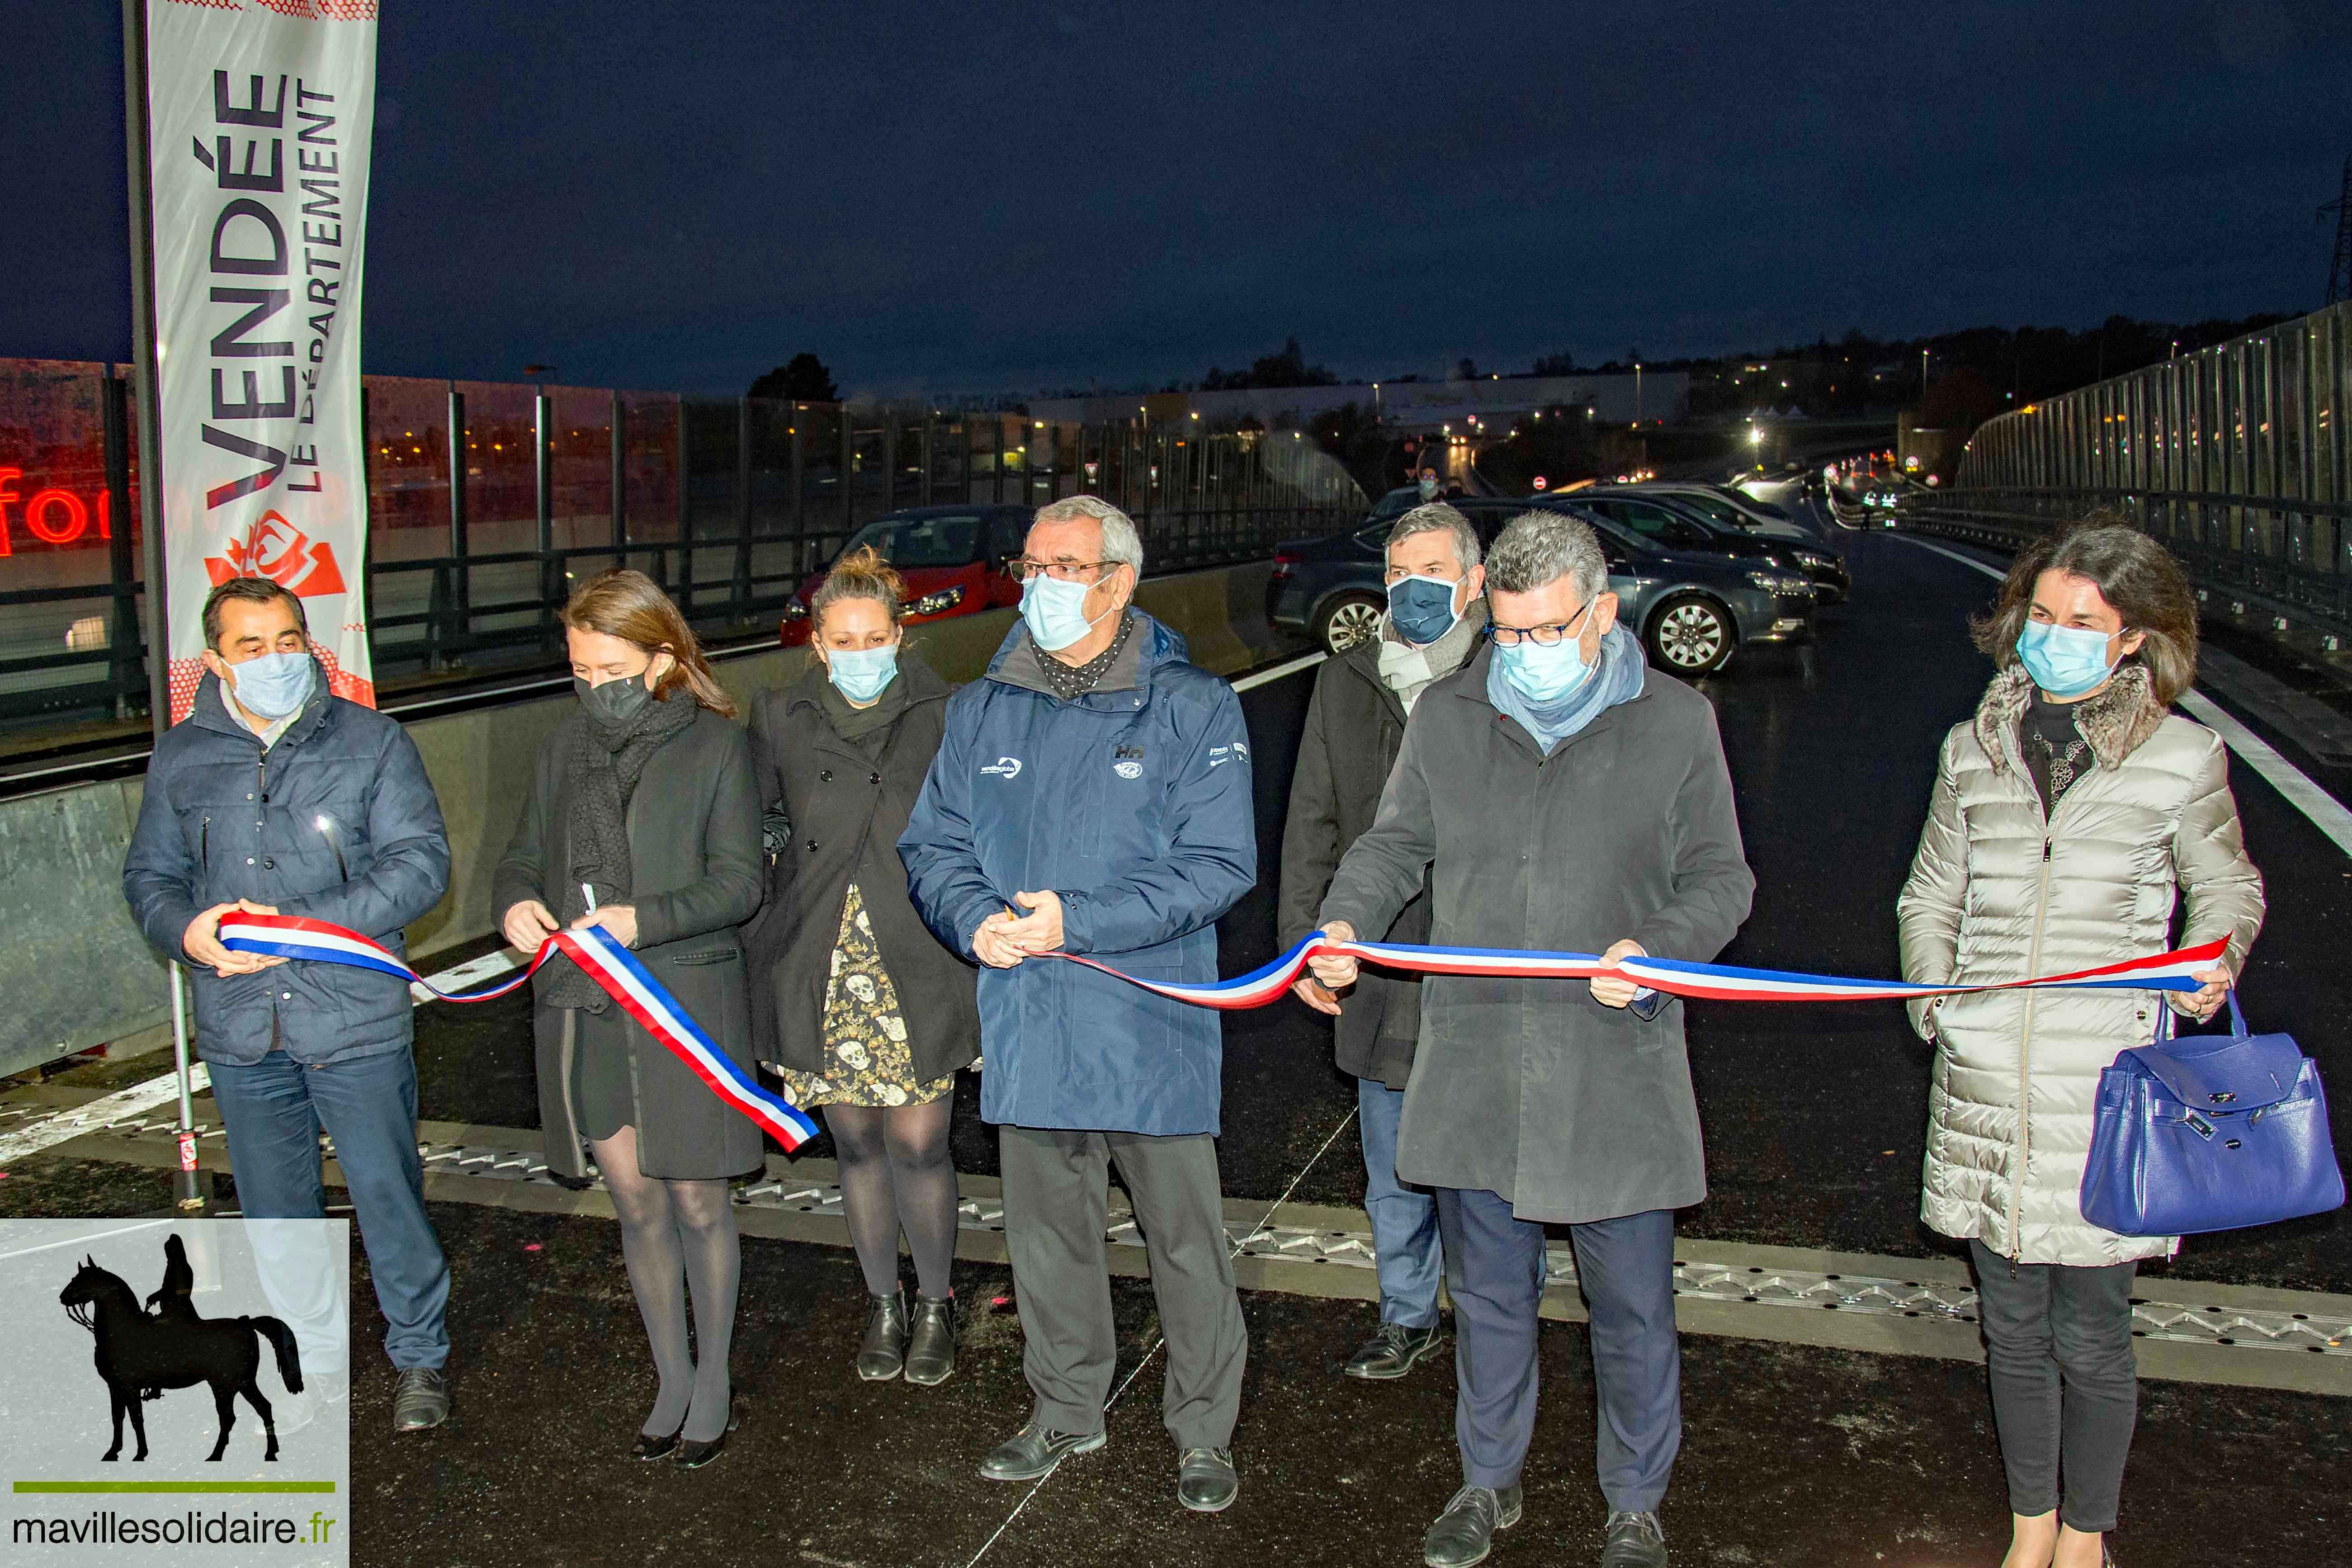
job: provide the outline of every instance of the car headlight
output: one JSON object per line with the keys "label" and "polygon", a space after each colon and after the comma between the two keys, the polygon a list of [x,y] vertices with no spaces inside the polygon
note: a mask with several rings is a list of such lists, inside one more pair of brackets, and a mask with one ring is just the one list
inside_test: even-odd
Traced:
{"label": "car headlight", "polygon": [[1788,576],[1769,572],[1752,572],[1747,574],[1749,582],[1759,588],[1778,595],[1794,595],[1810,591],[1811,584],[1806,579]]}
{"label": "car headlight", "polygon": [[905,614],[916,616],[938,615],[953,608],[961,603],[964,595],[964,587],[958,585],[927,594],[917,599],[906,607]]}
{"label": "car headlight", "polygon": [[1801,551],[1796,553],[1801,563],[1808,569],[1820,570],[1833,570],[1839,563],[1836,558],[1817,552]]}
{"label": "car headlight", "polygon": [[781,613],[782,619],[788,622],[804,620],[809,616],[808,605],[796,599],[787,601]]}

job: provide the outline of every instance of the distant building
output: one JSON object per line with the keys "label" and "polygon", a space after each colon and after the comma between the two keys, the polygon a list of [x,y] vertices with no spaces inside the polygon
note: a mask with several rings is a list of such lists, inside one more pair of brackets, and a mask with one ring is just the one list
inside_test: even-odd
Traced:
{"label": "distant building", "polygon": [[1591,410],[1595,420],[1613,424],[1678,422],[1688,411],[1690,377],[1685,371],[1537,377],[1510,377],[1034,399],[1028,405],[1033,419],[1089,423],[1140,418],[1153,426],[1198,417],[1205,429],[1231,428],[1247,417],[1268,428],[1307,425],[1317,416],[1352,403],[1404,433],[1435,433],[1449,425],[1461,428],[1475,419],[1506,434],[1510,417],[1556,406]]}

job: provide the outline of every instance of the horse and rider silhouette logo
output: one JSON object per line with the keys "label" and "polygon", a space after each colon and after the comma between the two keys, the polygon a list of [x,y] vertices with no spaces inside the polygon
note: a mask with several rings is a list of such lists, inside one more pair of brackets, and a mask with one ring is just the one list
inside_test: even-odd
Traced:
{"label": "horse and rider silhouette logo", "polygon": [[241,1394],[260,1418],[267,1436],[266,1461],[277,1461],[279,1448],[271,1405],[259,1388],[260,1342],[266,1338],[274,1350],[279,1376],[289,1393],[299,1394],[304,1386],[296,1339],[288,1325],[273,1315],[208,1319],[196,1312],[192,1300],[194,1279],[182,1239],[174,1234],[164,1238],[165,1265],[161,1285],[142,1307],[131,1286],[97,1263],[89,1253],[58,1299],[70,1318],[95,1337],[94,1365],[108,1386],[111,1404],[112,1442],[101,1459],[117,1461],[122,1447],[124,1416],[129,1415],[137,1441],[134,1462],[150,1457],[142,1401],[160,1398],[163,1391],[209,1384],[218,1415],[219,1432],[208,1460],[222,1460],[236,1418],[233,1400]]}

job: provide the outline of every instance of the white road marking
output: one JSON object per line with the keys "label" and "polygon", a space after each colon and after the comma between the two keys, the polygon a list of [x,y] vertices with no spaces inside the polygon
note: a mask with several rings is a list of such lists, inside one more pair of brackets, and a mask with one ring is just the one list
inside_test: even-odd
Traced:
{"label": "white road marking", "polygon": [[427,984],[443,992],[457,991],[502,976],[522,966],[527,961],[511,947],[501,947],[490,952],[426,977],[425,983],[412,983],[410,988],[414,1005],[420,1005],[437,999],[425,988]]}
{"label": "white road marking", "polygon": [[[2352,856],[2352,812],[2295,765],[2204,694],[2193,690],[2182,695],[2179,704],[2221,736],[2226,745],[2347,856]],[[1961,563],[1995,579],[2005,581],[2007,574],[1972,557],[1907,535],[1895,535],[1904,542]]]}
{"label": "white road marking", "polygon": [[[178,1097],[176,1073],[168,1072],[0,1136],[0,1165],[155,1108]],[[200,1061],[191,1067],[191,1093],[201,1092],[209,1087],[208,1070]]]}
{"label": "white road marking", "polygon": [[1313,667],[1330,658],[1328,654],[1318,651],[1232,681],[1233,688],[1238,694]]}

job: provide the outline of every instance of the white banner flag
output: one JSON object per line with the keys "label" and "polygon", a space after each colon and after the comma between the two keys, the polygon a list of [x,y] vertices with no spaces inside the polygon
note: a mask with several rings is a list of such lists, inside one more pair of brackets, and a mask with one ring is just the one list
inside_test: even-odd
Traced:
{"label": "white banner flag", "polygon": [[171,718],[185,717],[202,672],[200,609],[212,586],[233,576],[266,575],[301,597],[314,646],[338,695],[373,705],[362,595],[367,499],[360,357],[362,260],[377,38],[376,0],[147,0],[148,61],[163,505],[167,546]]}

